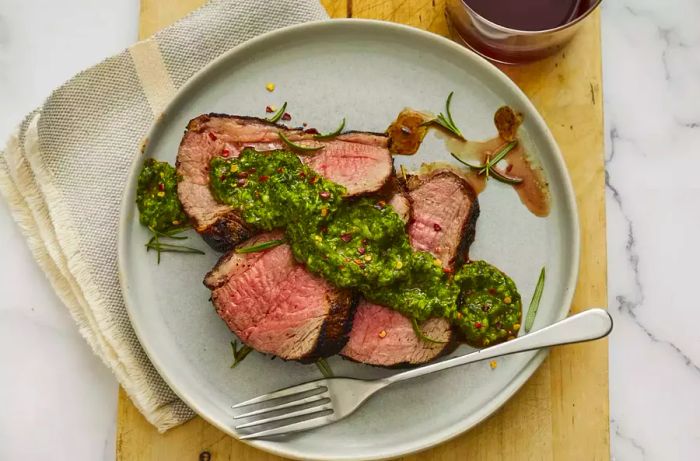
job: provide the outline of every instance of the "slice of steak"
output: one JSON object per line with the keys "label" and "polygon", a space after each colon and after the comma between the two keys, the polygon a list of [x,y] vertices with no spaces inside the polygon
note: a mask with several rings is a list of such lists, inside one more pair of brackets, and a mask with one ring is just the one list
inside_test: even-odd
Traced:
{"label": "slice of steak", "polygon": [[[407,228],[412,247],[431,253],[442,261],[443,267],[453,269],[461,259],[467,259],[468,248],[473,240],[475,223],[479,213],[478,201],[472,189],[462,178],[447,170],[438,170],[425,175],[411,177],[408,181],[408,198],[412,206],[411,213],[412,218]],[[441,343],[429,342],[418,338],[413,329],[411,320],[393,309],[362,300],[357,308],[348,342],[341,352],[343,356],[352,360],[374,365],[390,367],[414,366],[428,362],[453,351],[457,345],[457,337],[448,320],[443,318],[431,318],[419,326],[424,335]]]}
{"label": "slice of steak", "polygon": [[[295,261],[288,245],[284,244],[256,253],[239,254],[232,251],[224,255],[205,278],[204,283],[212,292],[211,299],[219,315],[233,332],[247,345],[258,351],[285,359],[309,362],[335,354],[345,345],[357,297],[351,291],[338,289],[323,279],[313,275]],[[282,232],[276,231],[259,235],[243,244],[246,246],[284,237]]]}
{"label": "slice of steak", "polygon": [[[179,148],[176,164],[178,176],[178,196],[194,227],[213,248],[219,251],[225,251],[254,233],[229,206],[217,203],[209,191],[209,165],[213,156],[236,157],[247,146],[261,151],[286,148],[277,133],[282,131],[292,142],[313,141],[313,134],[297,129],[290,129],[258,118],[213,114],[199,116],[189,122]],[[387,147],[388,140],[385,135],[371,133],[349,132],[326,141],[314,141],[324,148],[313,154],[300,156],[301,160],[324,177],[346,187],[348,196],[370,193],[381,189],[390,177],[393,169],[392,159]]]}
{"label": "slice of steak", "polygon": [[462,178],[453,172],[445,169],[439,169],[423,175],[409,176],[407,186],[412,207],[412,220],[409,224],[408,229],[411,244],[416,250],[429,252],[438,258],[446,268],[452,268],[457,263],[465,261],[468,255],[468,249],[474,239],[476,221],[480,211],[476,194],[471,186]]}

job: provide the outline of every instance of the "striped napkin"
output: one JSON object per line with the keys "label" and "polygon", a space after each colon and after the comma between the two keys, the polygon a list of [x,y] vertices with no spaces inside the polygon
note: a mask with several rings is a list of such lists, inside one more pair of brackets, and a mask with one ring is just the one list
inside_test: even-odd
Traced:
{"label": "striped napkin", "polygon": [[325,11],[316,0],[214,0],[172,26],[89,69],[82,71],[51,94],[42,106],[28,115],[8,141],[0,158],[0,190],[27,240],[34,257],[73,316],[81,333],[93,350],[113,372],[138,409],[161,432],[189,420],[194,414],[170,389],[152,366],[138,341],[128,318],[120,288],[117,270],[117,233],[120,202],[130,167],[150,126],[176,92],[193,74],[222,53],[255,36],[288,25],[327,18]]}

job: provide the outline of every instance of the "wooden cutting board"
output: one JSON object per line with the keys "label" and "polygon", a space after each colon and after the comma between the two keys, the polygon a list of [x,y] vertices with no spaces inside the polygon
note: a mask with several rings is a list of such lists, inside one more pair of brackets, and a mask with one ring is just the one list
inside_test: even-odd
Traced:
{"label": "wooden cutting board", "polygon": [[[469,432],[430,450],[402,458],[406,461],[511,460],[609,460],[608,371],[608,341],[597,342],[555,348],[533,376],[513,398],[490,418]],[[552,131],[564,155],[576,191],[582,238],[580,274],[571,312],[607,304],[606,245],[600,31],[600,16],[596,13],[587,19],[581,31],[567,48],[557,56],[530,65],[502,68],[533,101]],[[207,459],[200,453],[209,452],[213,461],[226,460],[270,461],[283,459],[258,450],[229,437],[198,417],[160,436],[139,413],[120,389],[117,434],[117,461],[164,460],[171,461]],[[444,0],[322,0],[330,16],[380,19],[403,23],[447,36],[448,31],[444,15]],[[204,0],[141,0],[140,36],[144,39],[204,3]]]}

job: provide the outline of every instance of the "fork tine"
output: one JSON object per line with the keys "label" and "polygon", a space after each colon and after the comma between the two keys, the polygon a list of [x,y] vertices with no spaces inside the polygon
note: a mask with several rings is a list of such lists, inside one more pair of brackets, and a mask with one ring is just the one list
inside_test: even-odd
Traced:
{"label": "fork tine", "polygon": [[321,388],[323,387],[324,391],[328,389],[321,383],[326,380],[318,380],[300,385],[289,387],[270,393],[236,404],[231,407],[234,408],[238,408],[279,398],[293,395]]}
{"label": "fork tine", "polygon": [[257,420],[255,421],[239,425],[235,427],[236,430],[254,426],[260,425],[277,421],[281,421],[295,417],[318,413],[327,410],[332,410],[332,405],[329,401],[329,403],[322,405],[291,412],[276,416]]}
{"label": "fork tine", "polygon": [[296,432],[323,426],[333,422],[336,420],[332,415],[326,415],[282,426],[276,428],[252,433],[240,436],[239,439],[243,440],[263,437],[276,435]]}
{"label": "fork tine", "polygon": [[242,414],[234,416],[233,419],[241,419],[282,409],[301,405],[309,403],[313,403],[325,400],[330,398],[330,395],[326,392],[320,394],[316,394],[312,396],[282,404],[257,410]]}

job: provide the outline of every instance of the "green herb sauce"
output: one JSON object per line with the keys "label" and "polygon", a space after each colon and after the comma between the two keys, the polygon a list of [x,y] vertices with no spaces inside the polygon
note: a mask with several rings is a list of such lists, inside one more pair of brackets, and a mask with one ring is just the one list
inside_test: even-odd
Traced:
{"label": "green herb sauce", "polygon": [[187,218],[177,197],[177,177],[175,168],[166,162],[160,162],[151,158],[146,160],[138,178],[137,195],[136,203],[140,214],[140,223],[155,232],[164,233],[187,223]]}
{"label": "green herb sauce", "polygon": [[[302,163],[294,153],[283,151],[259,152],[245,148],[238,158],[215,157],[210,164],[210,187],[215,198],[239,211],[246,222],[264,230],[285,228],[288,242],[296,259],[337,286],[358,289],[367,299],[392,308],[420,322],[430,317],[445,317],[459,327],[468,342],[474,345],[486,345],[504,340],[518,333],[514,323],[520,321],[520,298],[512,281],[497,269],[481,261],[467,264],[453,276],[444,271],[440,262],[429,253],[414,251],[411,247],[404,223],[396,212],[381,199],[369,197],[343,201],[344,188],[323,178]],[[510,295],[510,303],[503,301]]]}
{"label": "green herb sauce", "polygon": [[493,266],[483,261],[474,261],[462,267],[455,276],[454,281],[460,288],[461,292],[458,302],[458,309],[452,320],[460,329],[468,343],[477,347],[483,347],[507,340],[517,336],[522,318],[522,306],[521,298],[512,279]]}

